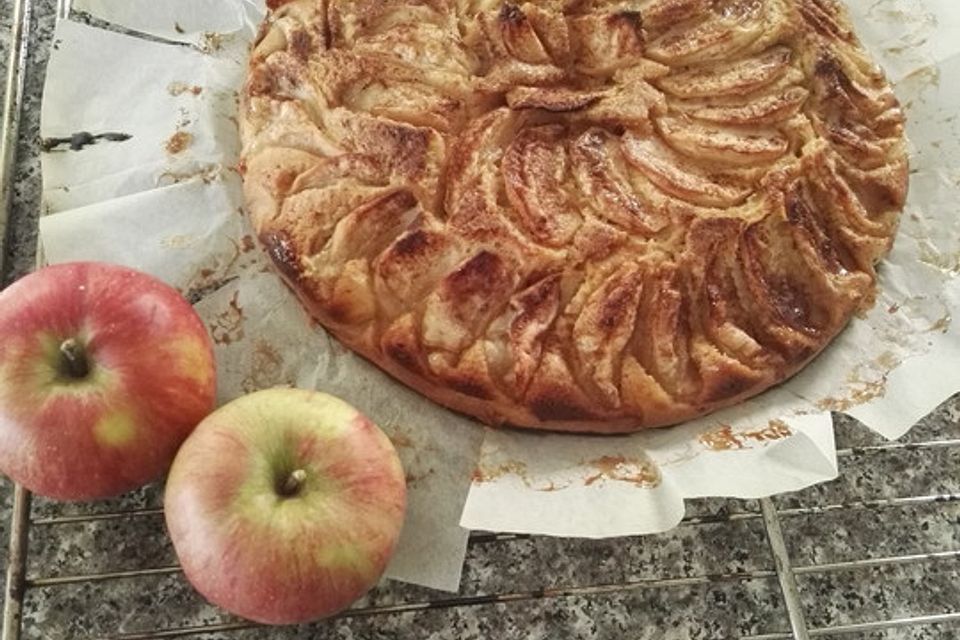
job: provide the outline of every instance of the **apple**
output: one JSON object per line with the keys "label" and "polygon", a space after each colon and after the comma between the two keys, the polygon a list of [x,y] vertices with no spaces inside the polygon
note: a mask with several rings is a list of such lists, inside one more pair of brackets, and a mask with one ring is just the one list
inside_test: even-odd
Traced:
{"label": "apple", "polygon": [[325,618],[348,607],[378,582],[395,548],[404,518],[406,499],[405,475],[393,444],[377,426],[350,405],[328,394],[280,387],[243,396],[227,404],[207,417],[181,447],[168,476],[164,499],[167,527],[187,579],[207,600],[239,616],[264,624],[294,624]]}
{"label": "apple", "polygon": [[60,500],[88,500],[118,495],[159,478],[166,472],[181,443],[215,405],[215,368],[211,340],[195,311],[175,289],[149,275],[123,267],[92,262],[51,265],[26,276],[0,292],[0,471],[37,494]]}

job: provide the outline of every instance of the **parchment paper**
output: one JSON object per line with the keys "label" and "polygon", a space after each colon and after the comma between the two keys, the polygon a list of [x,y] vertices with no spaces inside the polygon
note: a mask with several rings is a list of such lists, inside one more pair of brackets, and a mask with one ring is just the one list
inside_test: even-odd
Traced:
{"label": "parchment paper", "polygon": [[[395,386],[378,369],[338,347],[307,317],[297,301],[272,272],[250,233],[242,212],[239,178],[233,168],[237,161],[238,144],[234,120],[236,88],[242,78],[242,66],[225,54],[147,41],[65,21],[56,28],[57,47],[50,62],[42,116],[43,138],[65,138],[76,132],[119,132],[133,136],[127,141],[101,141],[72,152],[63,144],[43,158],[45,202],[51,214],[41,218],[41,237],[46,261],[107,260],[147,271],[178,287],[195,305],[214,337],[219,376],[218,395],[221,403],[253,390],[282,384],[321,389],[338,395],[361,408],[388,432],[400,452],[408,478],[409,506],[404,532],[387,576],[441,589],[457,590],[469,532],[458,525],[484,432],[464,417],[437,410],[417,394]],[[182,133],[189,136],[182,150],[171,154],[170,140],[183,140]]]}
{"label": "parchment paper", "polygon": [[[896,438],[960,387],[960,334],[951,316],[960,309],[960,133],[957,122],[960,111],[960,11],[952,0],[884,0],[850,5],[865,44],[887,70],[907,110],[913,150],[911,194],[895,249],[881,271],[881,288],[875,308],[854,322],[812,365],[786,384],[744,404],[679,427],[629,436],[601,438],[488,429],[429,403],[341,347],[310,321],[266,264],[247,229],[236,177],[235,91],[243,77],[242,50],[263,9],[253,0],[75,0],[75,6],[116,24],[183,44],[149,42],[67,22],[60,25],[48,75],[42,127],[44,137],[66,137],[77,131],[131,133],[128,142],[101,142],[77,152],[55,152],[44,155],[46,202],[53,215],[42,219],[41,236],[48,260],[103,259],[142,268],[170,281],[195,302],[217,342],[221,400],[278,383],[334,391],[367,412],[388,431],[403,456],[411,486],[411,508],[391,577],[441,588],[456,589],[468,528],[594,537],[656,532],[671,528],[683,517],[683,498],[703,496],[759,497],[797,489],[835,477],[837,470],[830,410],[846,411],[886,437]],[[171,154],[169,144],[180,131],[193,136],[186,148]]]}
{"label": "parchment paper", "polygon": [[265,12],[264,0],[162,0],[73,0],[72,10],[86,12],[120,26],[168,40],[204,46],[210,42],[210,35],[254,34]]}

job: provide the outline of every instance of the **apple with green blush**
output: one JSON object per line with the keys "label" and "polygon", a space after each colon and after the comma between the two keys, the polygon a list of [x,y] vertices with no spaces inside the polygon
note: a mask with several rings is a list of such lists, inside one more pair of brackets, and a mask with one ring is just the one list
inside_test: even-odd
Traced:
{"label": "apple with green blush", "polygon": [[301,623],[328,617],[348,607],[377,583],[391,558],[403,524],[406,500],[404,471],[392,443],[377,426],[350,405],[328,394],[296,389],[270,389],[241,397],[216,410],[199,425],[178,453],[167,479],[164,502],[167,527],[187,579],[208,601],[244,618],[267,624]]}
{"label": "apple with green blush", "polygon": [[60,500],[82,501],[116,496],[160,478],[167,471],[180,445],[197,425],[215,407],[216,377],[212,343],[201,319],[177,290],[150,275],[121,266],[92,262],[57,264],[31,273],[0,292],[0,471],[36,494]]}

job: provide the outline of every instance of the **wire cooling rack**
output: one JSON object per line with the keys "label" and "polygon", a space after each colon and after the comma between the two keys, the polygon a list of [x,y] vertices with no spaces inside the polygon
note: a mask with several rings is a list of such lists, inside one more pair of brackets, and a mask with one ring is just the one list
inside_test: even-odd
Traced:
{"label": "wire cooling rack", "polygon": [[[837,417],[841,474],[837,481],[794,494],[756,501],[702,500],[688,504],[688,515],[676,530],[657,536],[589,541],[477,532],[472,535],[459,595],[394,584],[381,586],[344,615],[318,625],[269,631],[227,616],[201,600],[185,583],[163,529],[160,489],[153,486],[114,502],[95,505],[59,505],[32,498],[22,487],[5,487],[8,499],[0,517],[10,525],[1,640],[77,638],[149,639],[188,638],[235,640],[250,638],[631,638],[743,638],[747,640],[854,638],[893,640],[960,638],[960,400],[950,399],[899,443],[883,443],[842,415]],[[6,57],[0,165],[0,256],[8,226],[36,224],[25,206],[40,207],[36,200],[11,208],[13,185],[33,180],[37,194],[39,175],[23,168],[36,161],[39,145],[21,125],[25,102],[37,103],[44,69],[27,65],[31,50],[48,47],[52,21],[70,16],[70,0],[9,0],[0,8]]]}
{"label": "wire cooling rack", "polygon": [[[530,635],[548,612],[583,610],[583,600],[596,602],[595,615],[647,616],[624,603],[636,603],[705,615],[696,597],[714,601],[715,616],[693,621],[688,630],[664,628],[650,620],[650,637],[742,638],[752,640],[804,639],[821,637],[960,638],[960,593],[957,589],[960,516],[960,492],[922,493],[833,502],[833,495],[848,491],[834,484],[773,500],[727,502],[686,518],[676,531],[660,536],[604,541],[559,540],[508,534],[476,533],[470,539],[464,595],[443,594],[410,587],[385,587],[339,619],[320,625],[287,630],[289,637],[339,637],[337,629],[368,630],[380,620],[401,617],[410,623],[413,639],[418,615],[428,613],[453,622],[473,617],[479,622],[517,608],[515,635],[453,635],[448,637],[648,637],[644,635],[615,635],[612,627],[601,628],[601,633]],[[109,555],[148,528],[146,546],[162,535],[162,510],[149,504],[158,500],[159,489],[150,489],[135,498],[141,506],[73,512],[48,502],[31,507],[30,495],[18,486],[13,497],[3,639],[96,637],[121,639],[261,637],[250,623],[221,617],[191,593],[175,563],[140,561],[139,552],[128,554],[129,565],[106,571],[55,570],[65,565],[55,548],[63,531],[83,530],[109,541],[96,543],[93,561],[66,564],[110,566]],[[917,468],[929,465],[930,472],[885,487],[886,491],[910,490],[928,483],[935,488],[942,473],[955,474],[960,456],[960,438],[848,447],[839,451],[845,480],[864,478],[864,471],[875,467],[888,482],[890,471],[907,465]],[[630,548],[674,545],[678,541],[730,558],[748,558],[727,571],[696,573],[674,555],[627,580],[622,570],[581,572],[571,565],[602,563],[605,555],[622,553],[630,560]],[[856,620],[858,604],[833,613],[824,611],[843,599],[884,600],[871,619]],[[96,605],[44,626],[44,609],[66,609],[78,597]],[[156,597],[185,604],[183,611],[149,612],[142,602]],[[760,594],[738,602],[739,610],[720,607],[724,599],[735,600],[740,592]],[[505,575],[515,563],[527,563],[527,574]],[[847,537],[847,548],[831,548],[830,537]],[[714,624],[716,631],[694,636],[689,630]],[[30,562],[33,552],[53,562]],[[96,608],[108,607],[113,614],[102,617]],[[941,413],[960,408],[954,400]],[[351,637],[393,637],[361,633]],[[209,614],[217,619],[197,623]]]}

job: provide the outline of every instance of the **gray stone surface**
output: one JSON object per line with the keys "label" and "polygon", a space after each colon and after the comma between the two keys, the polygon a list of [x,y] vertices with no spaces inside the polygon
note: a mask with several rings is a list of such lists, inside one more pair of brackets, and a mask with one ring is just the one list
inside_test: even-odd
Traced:
{"label": "gray stone surface", "polygon": [[[35,263],[37,224],[41,208],[40,166],[38,152],[40,124],[40,105],[46,64],[49,56],[50,44],[56,19],[56,0],[34,0],[30,34],[31,43],[25,73],[25,94],[22,106],[19,142],[17,149],[17,168],[14,186],[7,251],[8,265],[12,266],[2,279],[7,282],[28,272]],[[13,2],[3,2],[8,8]]]}
{"label": "gray stone surface", "polygon": [[[195,635],[206,640],[294,639],[554,639],[718,639],[787,631],[789,626],[762,520],[757,515],[725,522],[723,514],[759,513],[755,501],[699,500],[688,504],[688,515],[716,516],[716,522],[686,523],[664,535],[592,541],[536,537],[478,538],[470,547],[460,592],[457,596],[391,583],[372,592],[350,616],[323,624],[266,632],[261,629]],[[951,558],[874,566],[844,565],[855,561],[960,550],[960,502],[866,505],[862,501],[960,493],[960,447],[871,450],[884,441],[842,415],[837,421],[838,446],[844,451],[838,480],[776,499],[793,564],[803,569],[798,579],[804,611],[815,628],[960,611],[960,561]],[[89,580],[27,589],[24,637],[48,640],[108,637],[116,634],[237,622],[201,599],[175,570],[143,577]],[[28,576],[39,581],[121,571],[168,568],[176,562],[159,514],[151,514],[63,525],[37,523],[31,528]],[[55,9],[53,0],[36,0],[13,212],[14,227],[9,250],[14,268],[7,279],[26,272],[33,263],[40,192],[37,146],[40,98]],[[115,500],[89,505],[62,505],[36,498],[32,510],[33,520],[160,507],[162,488],[155,485]],[[918,425],[903,441],[914,443],[960,438],[960,402],[955,397]],[[960,638],[960,626],[927,625],[824,638],[874,640],[922,640]],[[10,511],[10,484],[0,481],[0,533],[6,541]],[[0,53],[8,36],[11,2],[0,2]],[[713,578],[694,583],[650,584],[651,580],[701,578]],[[371,616],[368,608],[392,608]],[[832,571],[815,569],[829,562]]]}
{"label": "gray stone surface", "polygon": [[[0,78],[5,77],[7,70],[7,61],[9,53],[11,34],[12,8],[7,2],[0,9]],[[0,99],[4,94],[4,89],[0,84]]]}

